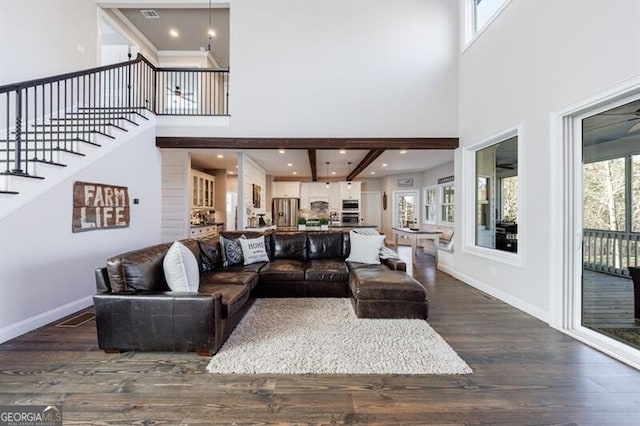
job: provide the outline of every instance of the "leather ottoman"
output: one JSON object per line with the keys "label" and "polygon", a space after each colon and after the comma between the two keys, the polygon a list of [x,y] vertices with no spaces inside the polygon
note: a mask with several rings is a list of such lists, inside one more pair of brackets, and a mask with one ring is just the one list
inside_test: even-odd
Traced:
{"label": "leather ottoman", "polygon": [[392,270],[383,265],[370,265],[370,266],[350,269],[349,287],[352,305],[358,318],[419,319],[426,319],[428,315],[428,301],[426,295],[426,290],[422,284],[404,272]]}

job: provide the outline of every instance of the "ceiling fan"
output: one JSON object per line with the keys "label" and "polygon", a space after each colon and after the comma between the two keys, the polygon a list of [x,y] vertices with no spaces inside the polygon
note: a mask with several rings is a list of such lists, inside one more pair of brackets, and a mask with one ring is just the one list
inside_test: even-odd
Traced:
{"label": "ceiling fan", "polygon": [[515,169],[515,165],[512,163],[503,163],[501,164],[496,164],[496,168],[511,170]]}
{"label": "ceiling fan", "polygon": [[622,112],[617,113],[613,112],[604,112],[597,115],[604,116],[632,117],[609,123],[596,127],[595,127],[590,130],[595,130],[624,123],[639,121],[632,126],[624,133],[633,133],[640,130],[640,107],[634,111]]}
{"label": "ceiling fan", "polygon": [[194,102],[193,98],[192,100],[193,92],[183,92],[180,87],[176,85],[175,88],[167,87],[167,94],[173,96],[174,98],[174,103],[178,100],[182,100],[193,103]]}

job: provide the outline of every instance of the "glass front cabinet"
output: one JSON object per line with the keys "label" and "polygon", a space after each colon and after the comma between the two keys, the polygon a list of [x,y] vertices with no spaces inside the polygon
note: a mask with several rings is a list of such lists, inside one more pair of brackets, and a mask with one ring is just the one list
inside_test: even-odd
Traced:
{"label": "glass front cabinet", "polygon": [[199,171],[191,169],[191,208],[215,208],[215,177]]}

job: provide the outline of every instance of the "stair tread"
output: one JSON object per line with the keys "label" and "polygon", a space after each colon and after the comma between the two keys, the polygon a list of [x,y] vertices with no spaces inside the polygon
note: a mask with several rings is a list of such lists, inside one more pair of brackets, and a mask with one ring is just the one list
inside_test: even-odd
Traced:
{"label": "stair tread", "polygon": [[8,176],[21,177],[35,179],[44,180],[45,178],[41,176],[33,175],[23,172],[18,172],[6,171],[4,172],[0,172],[0,175],[4,176]]}
{"label": "stair tread", "polygon": [[[20,143],[29,143],[52,144],[60,144],[78,142],[87,144],[98,147],[102,146],[101,144],[91,141],[83,139],[77,138],[72,139],[23,139]],[[14,140],[0,140],[0,143],[5,143],[14,144],[17,142]],[[43,149],[39,147],[40,148],[28,148],[29,151],[39,150]],[[5,148],[0,148],[0,152],[8,150]],[[14,148],[9,148],[8,151],[14,151]],[[50,149],[49,147],[44,149]]]}

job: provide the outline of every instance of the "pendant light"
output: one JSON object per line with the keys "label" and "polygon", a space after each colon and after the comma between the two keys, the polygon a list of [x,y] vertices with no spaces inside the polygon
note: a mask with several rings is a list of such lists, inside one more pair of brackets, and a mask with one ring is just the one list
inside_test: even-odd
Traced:
{"label": "pendant light", "polygon": [[[351,188],[351,181],[349,180],[347,184],[348,189],[350,190]],[[349,170],[349,176],[350,174],[350,169],[352,162],[348,162]]]}
{"label": "pendant light", "polygon": [[326,188],[328,189],[330,188],[329,177],[329,166],[330,162],[327,161],[326,164],[326,178],[327,176]]}
{"label": "pendant light", "polygon": [[208,40],[207,51],[210,52],[211,50],[211,43],[213,31],[211,24],[211,15],[212,11],[211,6],[211,0],[209,0],[208,21],[208,27],[207,31],[208,35]]}

